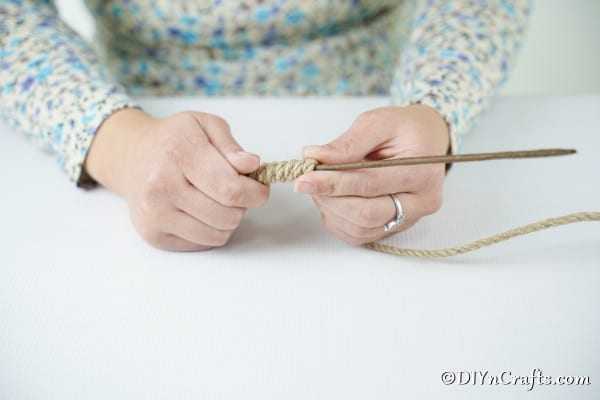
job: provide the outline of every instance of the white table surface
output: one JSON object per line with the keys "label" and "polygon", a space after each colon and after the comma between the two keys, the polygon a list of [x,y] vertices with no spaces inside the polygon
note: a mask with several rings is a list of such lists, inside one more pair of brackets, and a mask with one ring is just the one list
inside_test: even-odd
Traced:
{"label": "white table surface", "polygon": [[[600,225],[583,223],[534,234],[467,255],[439,261],[395,257],[344,244],[326,232],[309,197],[293,194],[291,184],[274,185],[269,203],[262,209],[251,211],[226,247],[208,252],[187,254],[163,252],[147,246],[132,229],[124,201],[104,189],[87,192],[73,188],[48,156],[2,125],[0,220],[0,399],[432,399],[600,399]],[[570,97],[503,99],[497,101],[466,142],[463,152],[555,147],[577,147],[579,155],[553,159],[508,161],[455,165],[445,184],[445,202],[441,211],[389,242],[406,247],[438,248],[458,244],[535,220],[583,210],[600,210],[600,95]],[[148,110],[159,116],[191,108],[216,113],[228,119],[241,145],[271,161],[298,157],[303,145],[327,142],[342,132],[361,111],[386,104],[386,99],[299,99],[143,100]],[[439,376],[445,371],[487,371],[493,376],[509,370],[513,376],[528,376],[537,367],[547,376],[590,376],[589,386],[535,386],[530,392],[525,385],[443,385]]]}

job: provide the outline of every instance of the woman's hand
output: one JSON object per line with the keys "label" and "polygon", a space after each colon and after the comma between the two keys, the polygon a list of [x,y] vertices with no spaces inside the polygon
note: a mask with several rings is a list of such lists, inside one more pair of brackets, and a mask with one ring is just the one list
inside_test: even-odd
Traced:
{"label": "woman's hand", "polygon": [[[371,242],[413,226],[421,217],[434,213],[441,207],[443,181],[446,167],[442,164],[392,167],[344,171],[314,171],[297,178],[294,190],[299,193],[310,194],[318,207],[325,225],[333,234],[353,245]],[[418,156],[447,154],[449,146],[449,134],[447,125],[436,109],[423,105],[412,105],[407,107],[391,107],[375,109],[362,114],[343,135],[326,145],[306,147],[303,152],[304,158],[314,158],[323,163],[336,163]],[[396,209],[390,193],[399,199],[407,219],[401,227],[391,232],[384,232],[384,225],[395,217]]]}
{"label": "woman's hand", "polygon": [[239,224],[246,209],[260,206],[268,199],[269,187],[243,176],[259,167],[259,157],[244,151],[233,138],[226,122],[217,116],[196,112],[183,112],[164,119],[154,119],[141,111],[133,109],[124,109],[113,114],[102,124],[89,151],[85,166],[88,173],[100,183],[122,195],[128,202],[131,218],[137,231],[147,242],[156,247],[168,250],[188,251],[201,250],[224,245]]}

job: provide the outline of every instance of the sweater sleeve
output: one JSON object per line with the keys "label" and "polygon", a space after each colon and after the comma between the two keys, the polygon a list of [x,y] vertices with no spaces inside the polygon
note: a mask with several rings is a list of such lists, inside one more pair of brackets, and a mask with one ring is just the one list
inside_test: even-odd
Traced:
{"label": "sweater sleeve", "polygon": [[452,152],[460,152],[461,139],[468,131],[482,111],[487,108],[492,97],[507,79],[509,71],[514,63],[516,51],[520,48],[530,12],[531,0],[416,0],[416,6],[409,40],[399,60],[391,90],[394,103],[400,105],[420,103],[435,107],[442,115],[450,127]]}
{"label": "sweater sleeve", "polygon": [[111,79],[106,69],[100,64],[91,48],[60,19],[52,0],[0,0],[0,113],[4,121],[30,137],[38,147],[55,155],[58,164],[72,181],[85,188],[94,184],[82,167],[96,131],[105,118],[118,109],[136,106],[120,86]]}

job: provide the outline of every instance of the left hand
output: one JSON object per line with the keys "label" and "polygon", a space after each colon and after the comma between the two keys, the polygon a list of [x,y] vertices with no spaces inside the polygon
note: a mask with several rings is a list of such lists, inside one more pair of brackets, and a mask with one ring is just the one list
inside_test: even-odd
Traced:
{"label": "left hand", "polygon": [[[422,217],[436,212],[442,205],[442,188],[445,171],[445,164],[404,166],[342,171],[314,171],[297,178],[294,188],[296,192],[311,195],[319,209],[325,225],[333,234],[353,245],[358,245],[378,240],[388,235],[402,231],[412,226]],[[303,152],[304,158],[314,158],[325,164],[415,156],[442,155],[447,153],[449,146],[449,133],[447,124],[436,110],[426,105],[411,105],[406,107],[390,107],[374,109],[361,114],[344,134],[326,145],[306,147]],[[396,216],[396,210],[390,194],[399,199],[407,219],[402,226],[391,232],[384,232],[384,225]]]}

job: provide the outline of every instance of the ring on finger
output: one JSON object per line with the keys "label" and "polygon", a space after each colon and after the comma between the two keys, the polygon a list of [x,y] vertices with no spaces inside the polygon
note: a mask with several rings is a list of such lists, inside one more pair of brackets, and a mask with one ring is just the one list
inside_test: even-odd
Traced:
{"label": "ring on finger", "polygon": [[407,218],[403,210],[402,205],[398,198],[391,194],[389,195],[393,201],[395,208],[396,213],[393,219],[388,222],[384,225],[384,232],[390,232],[396,229],[401,226],[405,223]]}

